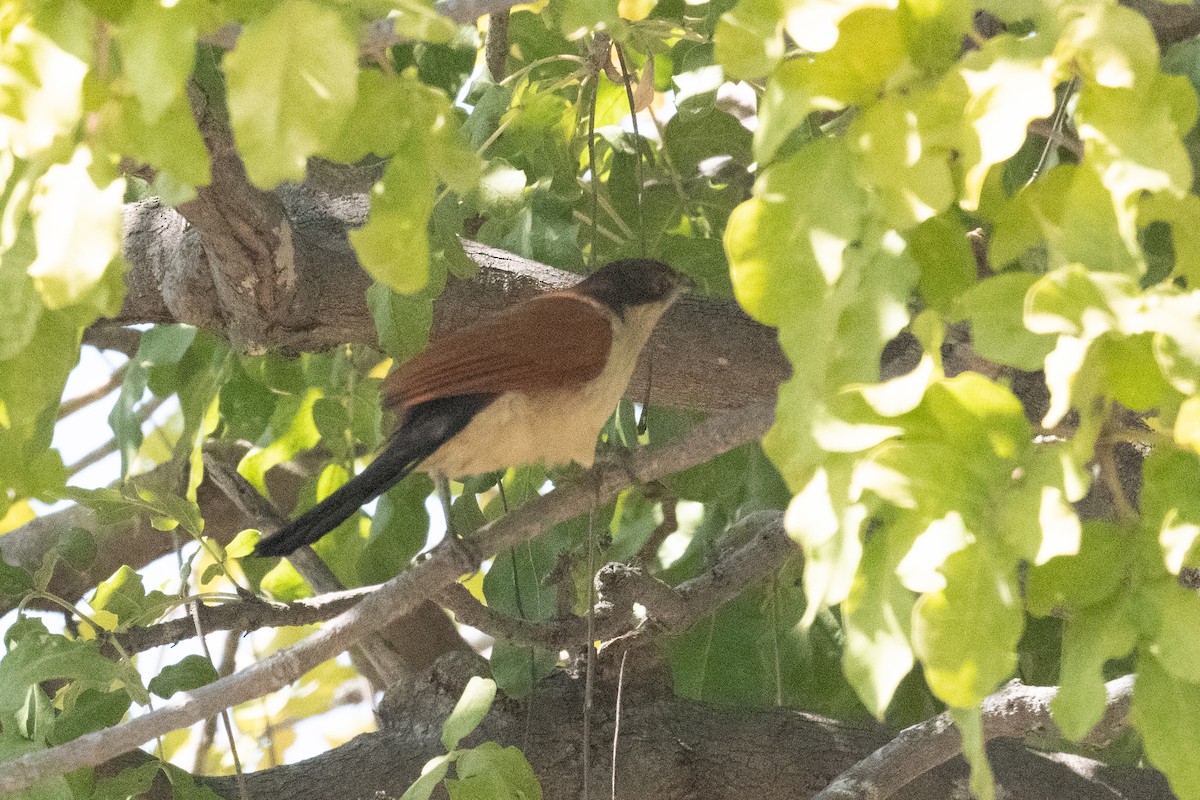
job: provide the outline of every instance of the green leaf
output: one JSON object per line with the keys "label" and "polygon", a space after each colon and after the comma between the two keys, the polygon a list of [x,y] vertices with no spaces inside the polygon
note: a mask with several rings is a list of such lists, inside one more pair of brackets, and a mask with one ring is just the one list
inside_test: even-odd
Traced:
{"label": "green leaf", "polygon": [[[550,619],[557,613],[556,589],[545,580],[555,568],[561,554],[573,546],[574,540],[568,527],[556,526],[550,533],[530,542],[518,545],[497,555],[484,579],[483,588],[488,605],[501,613],[513,615],[523,619],[538,621]],[[505,488],[514,507],[518,502],[517,487],[506,481]],[[485,509],[494,515],[500,513],[500,503]]]}
{"label": "green leaf", "polygon": [[245,25],[235,50],[222,61],[228,87],[228,105],[235,138],[250,179],[258,186],[271,189],[283,180],[301,180],[304,175],[306,159],[339,132],[356,99],[358,47],[339,12],[306,0],[287,0],[274,7],[268,14]]}
{"label": "green leaf", "polygon": [[29,686],[26,693],[25,702],[17,712],[16,721],[17,732],[25,738],[35,741],[46,741],[52,732],[55,714],[53,707],[50,700],[40,686]]}
{"label": "green leaf", "polygon": [[[950,167],[953,140],[958,134],[960,110],[943,104],[932,94],[922,93],[914,96],[888,97],[863,109],[847,130],[847,140],[853,143],[858,155],[864,183],[873,186],[883,207],[884,218],[889,226],[901,231],[907,230],[946,210],[956,198],[956,186]],[[940,129],[950,129],[952,134],[942,133]]]}
{"label": "green leaf", "polygon": [[728,221],[725,238],[733,286],[740,306],[764,324],[779,326],[786,320],[799,320],[824,299],[827,286],[835,282],[842,272],[843,250],[861,234],[866,196],[856,183],[848,152],[832,139],[813,142],[794,156],[769,168],[756,184],[755,197],[737,207]]}
{"label": "green leaf", "polygon": [[[932,217],[906,233],[910,254],[920,268],[919,286],[922,298],[933,308],[944,314],[948,313],[956,300],[976,284],[977,276],[976,260],[965,231],[949,214]],[[978,350],[980,333],[977,323],[972,322],[972,343]]]}
{"label": "green leaf", "polygon": [[102,132],[106,145],[113,151],[156,168],[158,172],[150,189],[163,204],[176,205],[194,197],[194,188],[211,182],[210,161],[186,96],[180,94],[153,123],[145,122],[141,105],[135,97],[128,97],[122,103],[112,102],[100,112],[107,123]]}
{"label": "green leaf", "polygon": [[150,681],[148,688],[154,694],[164,699],[168,699],[178,692],[187,692],[218,680],[220,676],[207,658],[200,655],[188,655],[178,662],[165,667]]}
{"label": "green leaf", "polygon": [[106,296],[102,278],[120,252],[124,180],[117,179],[103,187],[97,186],[88,171],[93,162],[92,152],[81,145],[72,156],[69,164],[53,164],[38,182],[30,204],[37,247],[37,257],[27,270],[47,308],[53,310],[87,300],[99,310],[108,310],[121,299]]}
{"label": "green leaf", "polygon": [[37,322],[44,309],[41,297],[32,279],[27,273],[27,269],[36,257],[33,241],[32,225],[27,222],[21,229],[12,247],[0,253],[0,292],[8,301],[5,314],[0,316],[0,361],[14,357],[29,345],[37,330]]}
{"label": "green leaf", "polygon": [[266,446],[249,452],[238,465],[238,471],[261,492],[266,492],[265,475],[268,470],[293,458],[298,452],[315,446],[320,438],[312,418],[312,407],[321,395],[317,389],[309,389],[302,398],[293,398],[298,402],[278,405],[272,421],[272,428],[278,432],[277,437]]}
{"label": "green leaf", "polygon": [[5,48],[0,63],[5,73],[5,91],[0,103],[0,113],[6,120],[6,136],[13,153],[20,159],[40,156],[51,147],[57,137],[69,135],[79,120],[83,110],[82,85],[89,66],[80,56],[66,51],[26,20],[14,25],[6,24]]}
{"label": "green leaf", "polygon": [[428,800],[437,786],[446,775],[450,764],[454,760],[454,756],[449,754],[436,757],[425,764],[420,777],[402,795],[401,800]]}
{"label": "green leaf", "polygon": [[1126,534],[1110,524],[1097,521],[1088,521],[1082,525],[1082,536],[1079,552],[1074,555],[1060,555],[1030,569],[1026,587],[1026,602],[1030,613],[1040,616],[1048,616],[1057,608],[1079,611],[1103,602],[1113,596],[1125,581],[1125,562],[1127,557]]}
{"label": "green leaf", "polygon": [[130,482],[135,494],[131,500],[147,511],[159,518],[161,523],[169,525],[162,530],[172,530],[177,525],[182,526],[185,531],[193,536],[199,536],[203,530],[203,520],[200,516],[197,504],[193,501],[168,491],[161,491],[138,483]]}
{"label": "green leaf", "polygon": [[1156,662],[1179,679],[1193,683],[1200,683],[1200,642],[1186,632],[1194,625],[1200,624],[1200,595],[1179,585],[1178,580],[1171,575],[1147,584],[1139,594],[1136,609],[1138,621],[1148,642],[1143,643],[1144,651],[1155,657]]}
{"label": "green leaf", "polygon": [[362,583],[381,583],[402,572],[426,543],[429,526],[429,514],[424,503],[433,490],[430,479],[423,475],[411,475],[380,496],[371,523],[369,537],[357,562],[357,574]]}
{"label": "green leaf", "polygon": [[617,10],[618,0],[552,0],[550,11],[558,16],[560,32],[569,40],[577,39],[594,30],[605,30],[611,33],[618,33],[621,29],[622,23]]}
{"label": "green leaf", "polygon": [[86,571],[94,563],[97,552],[97,546],[94,536],[87,530],[77,527],[71,527],[58,540],[55,545],[55,550],[70,568],[80,572]]}
{"label": "green leaf", "polygon": [[914,660],[910,642],[913,596],[899,581],[896,575],[898,560],[888,545],[888,537],[876,535],[867,542],[861,562],[848,596],[842,606],[846,638],[843,662],[847,678],[864,704],[878,719],[882,718],[900,682],[911,670]]}
{"label": "green leaf", "polygon": [[225,549],[226,555],[230,558],[244,558],[253,554],[254,547],[262,536],[261,531],[252,528],[240,531],[229,544]]}
{"label": "green leaf", "polygon": [[1141,89],[1113,88],[1084,83],[1076,109],[1076,123],[1085,147],[1085,157],[1091,163],[1119,208],[1143,192],[1171,191],[1176,196],[1186,194],[1192,185],[1192,167],[1181,138],[1195,125],[1197,110],[1196,94],[1186,77],[1160,75]]}
{"label": "green leaf", "polygon": [[82,687],[109,688],[113,680],[137,681],[136,673],[131,677],[123,667],[103,657],[96,641],[70,640],[60,635],[46,633],[44,627],[40,630],[30,630],[13,643],[10,639],[8,652],[0,661],[0,718],[6,730],[10,724],[15,725],[15,715],[25,702],[29,688],[44,681],[61,680],[73,681]]}
{"label": "green leaf", "polygon": [[473,676],[469,681],[454,709],[443,725],[442,743],[448,751],[456,749],[461,740],[475,730],[487,714],[495,698],[496,684],[492,680]]}
{"label": "green leaf", "polygon": [[1142,651],[1139,655],[1130,716],[1142,737],[1148,761],[1166,775],[1172,790],[1178,797],[1189,798],[1200,796],[1200,721],[1193,715],[1181,713],[1181,709],[1195,708],[1200,701],[1200,685],[1182,680],[1174,676],[1149,654]]}
{"label": "green leaf", "polygon": [[0,552],[0,597],[11,598],[20,598],[30,591],[35,588],[33,578],[28,571],[20,567],[7,563]]}
{"label": "green leaf", "polygon": [[855,104],[867,104],[876,97],[882,86],[900,66],[906,57],[904,39],[897,12],[891,9],[864,7],[855,8],[853,4],[821,4],[812,6],[825,6],[822,10],[844,16],[837,25],[836,44],[815,41],[820,35],[810,23],[805,25],[804,10],[798,6],[791,10],[785,22],[788,33],[799,42],[812,41],[814,46],[808,49],[820,51],[802,71],[804,81],[814,99],[814,106],[823,109],[834,109]]}
{"label": "green leaf", "polygon": [[492,676],[498,688],[505,696],[514,700],[520,700],[529,696],[537,682],[554,673],[557,667],[558,652],[527,646],[520,646],[498,640],[493,646],[489,662]]}
{"label": "green leaf", "polygon": [[191,774],[180,768],[165,762],[159,762],[159,766],[170,782],[173,800],[220,800],[220,796],[206,785],[199,783]]}
{"label": "green leaf", "polygon": [[395,4],[395,29],[400,36],[406,39],[437,43],[449,43],[456,34],[457,28],[453,21],[437,11],[432,0],[398,0]]}
{"label": "green leaf", "polygon": [[1077,62],[1085,81],[1099,86],[1130,89],[1141,88],[1158,74],[1158,49],[1151,26],[1146,18],[1130,9],[1117,6],[1096,5],[1081,7],[1073,14],[1060,36],[1057,57],[1065,61],[1073,59]]}
{"label": "green leaf", "polygon": [[265,385],[248,374],[242,364],[242,359],[231,359],[230,370],[220,388],[219,409],[221,420],[227,426],[232,437],[255,441],[263,434],[269,423],[279,396]]}
{"label": "green leaf", "polygon": [[515,747],[502,747],[494,742],[486,742],[476,747],[461,753],[456,763],[457,780],[446,780],[446,787],[451,800],[500,800],[505,797],[514,800],[541,800],[542,791],[536,775],[522,751]]}
{"label": "green leaf", "polygon": [[724,705],[801,707],[842,718],[863,716],[862,706],[842,672],[842,628],[836,616],[820,607],[807,606],[798,581],[798,567],[789,565],[779,574],[746,591],[671,643],[668,650],[675,692],[681,697]]}
{"label": "green leaf", "polygon": [[421,290],[430,279],[429,243],[427,225],[433,208],[436,182],[425,146],[409,138],[405,150],[398,150],[371,194],[372,203],[367,223],[349,232],[349,238],[364,269],[376,280],[402,294],[410,294]]}
{"label": "green leaf", "polygon": [[1143,467],[1144,486],[1141,498],[1143,518],[1150,530],[1157,530],[1165,566],[1171,574],[1178,575],[1183,566],[1195,566],[1197,541],[1200,536],[1200,499],[1192,489],[1200,478],[1200,462],[1194,452],[1183,452],[1167,448],[1156,448],[1145,460]]}
{"label": "green leaf", "polygon": [[962,48],[963,39],[971,34],[974,15],[973,4],[967,0],[900,0],[899,15],[910,57],[917,66],[932,72],[941,72],[956,61]]}
{"label": "green leaf", "polygon": [[199,4],[192,2],[183,2],[168,6],[148,0],[138,3],[137,9],[126,17],[118,30],[117,39],[121,52],[121,62],[133,92],[140,102],[146,123],[155,123],[177,99],[182,98],[194,63],[199,17]]}
{"label": "green leaf", "polygon": [[50,743],[59,744],[75,739],[82,735],[116,725],[121,720],[132,705],[132,699],[129,693],[123,689],[112,691],[89,687],[65,705],[64,711],[55,721]]}
{"label": "green leaf", "polygon": [[682,176],[689,177],[698,173],[700,164],[710,158],[727,157],[742,165],[749,165],[752,160],[751,149],[752,135],[732,114],[710,107],[682,110],[672,117],[664,129],[663,147],[674,167]]}
{"label": "green leaf", "polygon": [[735,78],[756,78],[771,73],[783,58],[785,46],[783,36],[783,14],[778,0],[743,0],[721,16],[713,36],[714,60],[723,66],[728,76]]}
{"label": "green leaf", "polygon": [[139,619],[147,607],[147,595],[144,588],[141,575],[127,565],[122,565],[115,573],[98,584],[90,603],[93,609],[111,612],[125,625]]}
{"label": "green leaf", "polygon": [[995,796],[994,776],[987,757],[983,727],[982,710],[977,704],[967,708],[952,707],[949,712],[962,737],[962,752],[971,769],[969,784],[971,795],[978,800],[994,800]]}
{"label": "green leaf", "polygon": [[1200,214],[1200,198],[1190,194],[1177,197],[1167,191],[1141,198],[1138,207],[1138,226],[1145,229],[1155,222],[1165,222],[1170,225],[1172,250],[1174,256],[1173,275],[1183,276],[1192,288],[1200,284],[1200,231],[1192,223]]}
{"label": "green leaf", "polygon": [[960,168],[964,170],[963,194],[958,203],[969,212],[977,209],[985,178],[992,166],[1008,159],[1020,149],[1026,137],[1027,126],[1034,119],[1048,117],[1053,113],[1055,104],[1053,69],[1048,69],[1047,37],[1017,37],[1011,34],[1002,34],[985,41],[978,50],[967,54],[943,80],[939,88],[948,107],[964,108],[966,126],[957,148]]}
{"label": "green leaf", "polygon": [[404,295],[395,292],[382,283],[376,283],[367,289],[367,305],[371,312],[381,349],[402,363],[423,350],[427,345],[433,318],[433,302],[423,291],[414,295]]}
{"label": "green leaf", "polygon": [[316,401],[313,407],[313,421],[324,445],[336,459],[344,459],[351,454],[352,442],[349,436],[349,417],[346,408],[340,400],[328,397],[324,397]]}
{"label": "green leaf", "polygon": [[913,645],[925,668],[926,679],[933,693],[952,707],[963,709],[976,706],[1012,673],[1017,661],[1016,648],[1024,626],[1024,615],[1015,573],[1015,564],[1007,564],[982,543],[976,543],[950,555],[941,568],[946,588],[923,595],[918,601],[914,612]]}
{"label": "green leaf", "polygon": [[1088,734],[1103,716],[1106,700],[1104,667],[1107,661],[1123,657],[1131,652],[1137,640],[1138,630],[1129,601],[1121,596],[1076,612],[1067,619],[1063,635],[1061,669],[1061,688],[1050,706],[1056,725],[1068,739],[1078,741]]}
{"label": "green leaf", "polygon": [[1038,283],[1038,275],[1021,272],[1008,272],[988,278],[972,287],[961,296],[958,309],[971,322],[972,346],[980,355],[989,360],[1028,371],[1040,370],[1046,357],[1053,349],[1056,342],[1054,337],[1047,333],[1035,333],[1025,326],[1025,298],[1031,287]]}
{"label": "green leaf", "polygon": [[847,502],[848,488],[847,463],[840,460],[818,469],[809,483],[798,492],[789,504],[785,518],[785,527],[790,537],[803,547],[806,561],[803,577],[807,610],[801,621],[802,626],[810,625],[820,610],[843,601],[849,595],[862,553],[860,530],[867,517],[866,504]]}
{"label": "green leaf", "polygon": [[136,766],[127,767],[117,774],[97,781],[90,800],[124,800],[144,796],[149,793],[154,780],[159,773],[161,765],[156,759]]}

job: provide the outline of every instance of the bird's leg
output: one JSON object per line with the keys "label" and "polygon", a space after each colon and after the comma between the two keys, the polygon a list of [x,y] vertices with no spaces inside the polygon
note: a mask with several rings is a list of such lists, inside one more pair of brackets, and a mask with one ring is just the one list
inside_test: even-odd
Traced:
{"label": "bird's leg", "polygon": [[451,514],[452,504],[451,494],[449,481],[446,475],[440,472],[436,472],[433,477],[436,491],[443,508],[447,535],[454,540],[460,538],[454,530]]}
{"label": "bird's leg", "polygon": [[500,500],[505,514],[509,513],[509,508],[503,482],[503,474],[497,480],[497,487]]}

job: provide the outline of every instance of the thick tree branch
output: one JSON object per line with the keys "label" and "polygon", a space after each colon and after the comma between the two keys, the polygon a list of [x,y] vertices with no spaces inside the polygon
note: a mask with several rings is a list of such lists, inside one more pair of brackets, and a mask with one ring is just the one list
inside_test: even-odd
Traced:
{"label": "thick tree branch", "polygon": [[[801,800],[812,797],[840,773],[882,746],[892,734],[871,722],[845,723],[786,709],[759,709],[710,705],[672,698],[661,686],[625,685],[618,750],[617,797],[696,798],[700,800]],[[381,729],[306,761],[247,775],[247,784],[254,797],[287,797],[291,800],[400,796],[430,758],[441,753],[440,723],[450,712],[468,678],[482,668],[475,658],[453,653],[395,699],[390,691],[379,706]],[[584,682],[559,674],[539,683],[533,696],[524,702],[498,701],[464,747],[487,741],[520,747],[531,761],[547,800],[579,798],[582,779],[580,717]],[[1113,770],[1083,757],[1055,763],[1011,740],[999,740],[988,749],[1000,788],[998,796],[1035,800],[1112,800],[1115,785],[1144,800],[1169,800],[1172,796],[1159,774],[1144,770]],[[592,758],[594,784],[606,786],[611,766],[610,744],[613,731],[611,686],[597,686]],[[896,800],[939,800],[960,796],[966,768],[958,758],[895,795]],[[237,797],[233,777],[207,779],[207,784],[224,797]]]}
{"label": "thick tree branch", "polygon": [[226,332],[234,344],[250,352],[265,350],[272,343],[272,330],[286,308],[296,284],[298,247],[282,202],[277,194],[263,191],[250,183],[225,118],[195,83],[188,89],[198,126],[211,162],[211,184],[197,188],[196,198],[180,205],[178,211],[200,237],[196,260],[208,267],[206,276],[199,270],[196,277],[207,278],[219,303],[206,309],[190,309],[190,313],[210,314],[224,322]]}
{"label": "thick tree branch", "polygon": [[234,675],[177,697],[162,707],[124,723],[0,765],[0,791],[17,791],[45,777],[101,763],[160,735],[201,721],[232,705],[245,702],[285,686],[309,670],[350,647],[397,616],[414,611],[426,597],[435,596],[462,575],[477,569],[483,557],[531,539],[550,527],[608,501],[629,485],[630,477],[647,482],[706,461],[719,454],[763,436],[773,417],[769,409],[758,406],[711,416],[678,442],[634,454],[626,470],[597,467],[583,483],[558,489],[532,501],[479,530],[469,541],[444,540],[420,563],[385,584],[353,608],[336,617],[314,635]]}
{"label": "thick tree branch", "polygon": [[[957,756],[961,751],[961,738],[948,713],[944,713],[906,729],[890,742],[845,772],[816,796],[815,800],[855,800],[864,797],[886,800],[918,777]],[[1055,729],[1050,713],[1050,703],[1057,694],[1058,687],[1032,687],[1013,681],[1000,691],[986,698],[983,705],[984,740],[1006,737],[1020,738],[1032,732]],[[1126,724],[1132,695],[1133,677],[1127,676],[1106,683],[1107,704],[1104,717],[1092,735],[1107,738]]]}
{"label": "thick tree branch", "polygon": [[[227,241],[222,257],[235,259],[225,280],[210,257],[215,245],[200,247],[195,228],[188,227],[176,212],[149,201],[127,207],[124,255],[131,265],[125,277],[128,291],[124,308],[114,323],[183,322],[203,326],[244,347],[269,348],[286,352],[319,351],[350,342],[377,345],[375,328],[364,297],[371,280],[360,267],[346,239],[347,230],[366,221],[366,195],[336,198],[293,185],[277,192],[285,210],[291,251],[264,263],[241,242],[252,235],[231,230],[228,221],[210,209],[204,217],[195,205],[188,211],[210,242]],[[630,384],[630,397],[644,398],[648,358],[654,361],[652,401],[665,406],[703,410],[734,408],[774,397],[776,387],[790,372],[773,330],[752,321],[733,302],[687,296],[675,305],[659,325]],[[464,242],[468,254],[481,268],[477,280],[451,280],[435,305],[434,335],[461,327],[480,317],[540,292],[573,284],[579,277],[484,245]],[[232,299],[214,283],[215,278],[235,292],[237,275],[248,276],[255,288]],[[268,280],[294,281],[287,289],[268,296],[257,288]],[[268,221],[254,252],[270,248],[261,241],[284,236]],[[259,307],[270,300],[275,308]]]}

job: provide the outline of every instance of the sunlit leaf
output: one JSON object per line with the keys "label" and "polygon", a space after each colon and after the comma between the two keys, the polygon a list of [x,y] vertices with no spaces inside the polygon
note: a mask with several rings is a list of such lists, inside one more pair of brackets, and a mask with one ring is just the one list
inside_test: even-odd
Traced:
{"label": "sunlit leaf", "polygon": [[338,11],[304,0],[288,0],[276,6],[267,15],[244,26],[235,50],[224,58],[223,68],[228,84],[228,105],[236,141],[252,182],[265,188],[272,188],[281,181],[303,179],[306,159],[339,131],[357,96],[358,54],[354,39]]}
{"label": "sunlit leaf", "polygon": [[1143,740],[1148,760],[1166,775],[1174,792],[1181,797],[1200,796],[1200,722],[1190,715],[1178,713],[1181,708],[1190,708],[1200,701],[1200,685],[1182,680],[1174,676],[1149,654],[1143,653],[1139,655],[1131,713],[1135,725]]}
{"label": "sunlit leaf", "polygon": [[[28,270],[47,308],[56,309],[78,302],[99,286],[105,271],[119,252],[122,220],[121,215],[124,181],[119,178],[102,187],[95,184],[88,170],[92,163],[92,153],[85,147],[79,147],[68,164],[54,164],[40,180],[30,204],[30,211],[34,218],[34,232],[37,244],[37,257]],[[109,309],[116,298],[99,298],[95,303],[100,309]]]}
{"label": "sunlit leaf", "polygon": [[968,708],[977,704],[1011,674],[1016,664],[1016,646],[1025,624],[1015,572],[1015,563],[1005,564],[980,543],[948,556],[941,570],[947,580],[943,590],[926,594],[917,601],[913,625],[913,645],[925,668],[926,678],[932,691],[947,704],[957,708]]}
{"label": "sunlit leaf", "polygon": [[470,679],[454,709],[443,725],[442,741],[447,750],[453,750],[463,738],[470,734],[483,720],[495,699],[496,685],[493,681],[475,676]]}

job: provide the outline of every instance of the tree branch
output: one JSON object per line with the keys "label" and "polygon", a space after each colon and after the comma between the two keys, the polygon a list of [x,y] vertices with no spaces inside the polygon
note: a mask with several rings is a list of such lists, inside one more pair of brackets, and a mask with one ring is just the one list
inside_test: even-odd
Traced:
{"label": "tree branch", "polygon": [[[286,186],[277,192],[285,210],[293,253],[282,255],[277,277],[247,272],[262,256],[249,257],[222,217],[210,222],[194,205],[188,212],[209,241],[230,240],[226,247],[236,263],[220,276],[209,254],[213,246],[201,247],[196,228],[190,228],[176,212],[149,201],[127,207],[124,254],[131,267],[126,274],[127,296],[121,313],[107,324],[184,322],[205,327],[242,347],[269,348],[286,352],[321,351],[350,342],[378,346],[374,324],[364,298],[370,282],[347,242],[346,231],[366,221],[367,195],[334,198],[304,187]],[[791,371],[772,330],[752,320],[731,301],[685,296],[668,312],[655,331],[629,389],[630,397],[644,398],[648,359],[653,359],[653,401],[662,405],[703,411],[735,408],[774,397],[778,385]],[[467,253],[480,267],[478,278],[470,281],[451,279],[433,308],[435,337],[538,293],[571,285],[579,277],[481,244],[464,242]],[[268,296],[257,289],[228,307],[226,292],[214,284],[214,276],[232,288],[237,274],[262,280],[294,280],[291,290]],[[274,259],[262,268],[271,273]],[[271,228],[262,236],[277,236]],[[270,301],[275,308],[259,307]]]}
{"label": "tree branch", "polygon": [[[262,600],[235,601],[211,606],[199,605],[199,614],[203,629],[208,633],[220,631],[248,632],[265,627],[280,627],[308,625],[328,620],[349,609],[367,595],[376,590],[379,586],[368,586],[353,589],[327,593],[286,603],[274,603]],[[176,644],[196,636],[195,622],[190,616],[128,631],[115,636],[116,640],[127,653],[134,654],[156,647]]]}
{"label": "tree branch", "polygon": [[44,778],[104,762],[165,733],[193,724],[229,707],[275,691],[348,648],[395,617],[415,610],[426,597],[435,596],[465,573],[476,571],[483,557],[536,537],[542,531],[611,499],[630,484],[630,476],[646,482],[685,469],[764,435],[772,419],[771,410],[758,406],[711,416],[678,442],[634,454],[626,470],[611,470],[602,465],[592,470],[584,483],[563,487],[534,500],[480,529],[469,541],[445,540],[431,551],[427,559],[379,587],[377,591],[297,645],[278,652],[239,673],[179,696],[156,710],[113,727],[0,765],[0,791],[18,791]]}
{"label": "tree branch", "polygon": [[[751,541],[722,558],[707,572],[673,588],[638,568],[614,562],[604,566],[596,576],[598,604],[594,637],[622,651],[648,642],[662,634],[680,634],[799,553],[784,531],[781,511],[764,511],[752,513],[731,527],[728,535],[736,540],[751,536]],[[539,623],[507,617],[478,602],[462,584],[453,584],[438,597],[438,602],[453,611],[458,621],[498,638],[555,649],[581,645],[587,641],[586,619],[575,617]],[[645,606],[650,623],[635,630],[631,613],[635,602]]]}
{"label": "tree branch", "polygon": [[[812,797],[840,773],[885,744],[891,733],[872,722],[845,723],[788,709],[721,706],[678,699],[658,685],[625,684],[618,745],[617,797],[687,797],[699,800],[801,800]],[[247,784],[254,797],[286,797],[290,800],[324,800],[329,797],[399,797],[429,759],[443,752],[440,723],[450,713],[466,681],[482,668],[477,658],[453,653],[407,687],[398,703],[389,691],[379,706],[380,730],[302,762],[247,775]],[[566,800],[580,797],[581,773],[580,713],[584,682],[560,673],[538,683],[534,696],[523,702],[497,701],[465,746],[487,741],[520,747],[531,763],[547,800]],[[1149,770],[1114,770],[1082,757],[1054,762],[1012,740],[999,740],[988,748],[1001,796],[1033,800],[1113,800],[1113,786],[1129,790],[1124,796],[1152,800],[1171,800],[1163,777]],[[595,696],[593,782],[606,786],[612,764],[610,744],[614,728],[612,687],[600,683]],[[961,795],[967,769],[958,757],[899,793],[894,800],[940,800]],[[206,778],[205,783],[223,797],[236,798],[234,778]]]}
{"label": "tree branch", "polygon": [[[905,729],[890,742],[843,773],[813,800],[856,800],[867,797],[885,800],[920,776],[961,753],[961,738],[948,713],[944,712],[936,717]],[[984,738],[989,741],[998,737],[1022,737],[1034,731],[1054,729],[1049,705],[1057,693],[1059,687],[1030,687],[1013,680],[1003,689],[985,699],[983,704]],[[1133,676],[1126,676],[1106,683],[1107,703],[1105,713],[1092,736],[1110,736],[1114,730],[1126,725],[1132,693]]]}
{"label": "tree branch", "polygon": [[92,389],[63,402],[60,406],[57,418],[61,420],[102,399],[122,386],[127,367],[126,363],[116,368],[106,381]]}
{"label": "tree branch", "polygon": [[[355,664],[377,690],[384,690],[412,670],[426,668],[445,652],[465,645],[453,624],[435,604],[424,601],[410,614],[399,617],[358,643],[351,654]],[[234,469],[210,455],[205,455],[206,472],[255,527],[266,533],[273,533],[288,521]],[[304,546],[290,556],[288,560],[317,594],[342,593],[345,588],[327,565],[311,546]]]}

